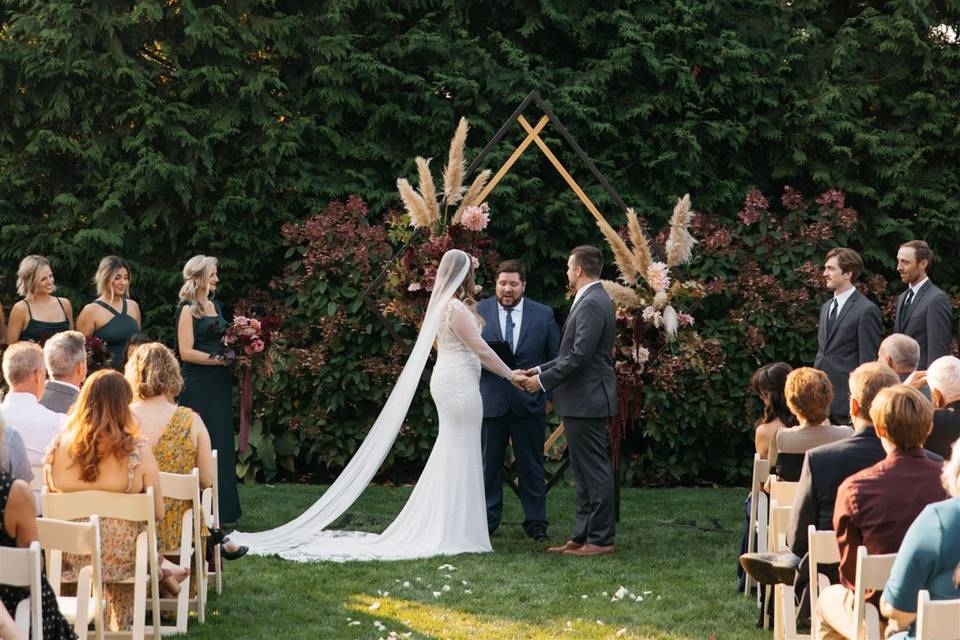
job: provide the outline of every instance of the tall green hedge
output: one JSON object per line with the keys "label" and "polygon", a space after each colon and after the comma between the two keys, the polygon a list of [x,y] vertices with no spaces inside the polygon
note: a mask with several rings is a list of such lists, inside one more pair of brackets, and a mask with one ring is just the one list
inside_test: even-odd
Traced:
{"label": "tall green hedge", "polygon": [[[960,4],[927,0],[782,2],[778,0],[684,1],[429,0],[225,1],[2,0],[0,9],[0,301],[10,306],[16,262],[28,252],[50,256],[61,288],[78,305],[92,297],[89,279],[100,256],[114,252],[130,258],[148,334],[169,336],[180,266],[194,252],[220,256],[223,297],[228,305],[283,273],[282,224],[303,220],[349,194],[361,194],[376,213],[397,206],[394,177],[413,174],[412,156],[441,156],[459,115],[471,120],[470,151],[474,154],[531,89],[538,90],[627,201],[659,228],[675,196],[690,192],[698,209],[732,222],[749,187],[776,194],[787,183],[808,193],[840,188],[862,217],[850,244],[865,252],[870,268],[893,277],[891,253],[902,238],[927,237],[942,256],[953,257],[960,232],[960,46],[950,34],[960,31]],[[532,268],[530,295],[555,304],[562,300],[563,258],[570,245],[599,238],[590,218],[546,161],[532,149],[490,198],[500,253],[524,258]],[[615,225],[623,216],[550,128],[544,137]],[[486,161],[495,169],[523,136],[518,128]],[[950,286],[960,274],[955,260],[943,260],[933,275]]]}

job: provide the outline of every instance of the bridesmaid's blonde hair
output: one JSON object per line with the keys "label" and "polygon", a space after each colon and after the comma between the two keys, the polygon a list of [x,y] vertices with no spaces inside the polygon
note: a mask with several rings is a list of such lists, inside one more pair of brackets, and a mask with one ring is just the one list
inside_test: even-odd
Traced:
{"label": "bridesmaid's blonde hair", "polygon": [[[126,269],[128,274],[129,281],[132,281],[132,275],[128,264],[121,258],[117,256],[111,255],[103,258],[100,262],[93,280],[98,296],[105,297],[109,291],[111,301],[113,297],[112,289],[110,285],[116,274],[122,269]],[[125,297],[130,298],[130,291],[129,286]]]}
{"label": "bridesmaid's blonde hair", "polygon": [[40,270],[44,267],[50,267],[50,263],[44,256],[38,255],[28,255],[20,262],[17,273],[17,279],[16,284],[18,293],[21,297],[26,298],[34,293],[37,287],[40,278],[39,276]]}
{"label": "bridesmaid's blonde hair", "polygon": [[201,255],[196,255],[187,261],[183,269],[183,275],[184,283],[179,292],[179,300],[191,306],[191,314],[196,318],[200,318],[204,314],[200,299],[208,296],[210,281],[213,270],[218,264],[216,257]]}

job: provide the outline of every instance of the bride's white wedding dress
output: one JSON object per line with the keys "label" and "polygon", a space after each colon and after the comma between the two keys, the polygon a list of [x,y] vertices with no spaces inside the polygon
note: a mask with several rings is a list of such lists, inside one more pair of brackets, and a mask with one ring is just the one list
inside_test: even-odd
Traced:
{"label": "bride's white wedding dress", "polygon": [[[376,443],[381,421],[395,411],[389,407],[396,395],[412,394],[415,389],[401,389],[407,373],[405,369],[381,416],[345,471],[317,503],[297,520],[268,532],[232,535],[236,543],[250,545],[252,554],[271,554],[298,561],[318,561],[395,560],[491,551],[486,515],[481,452],[482,403],[479,388],[481,365],[509,380],[511,371],[480,336],[479,318],[462,302],[448,295],[437,312],[439,322],[436,331],[437,357],[429,387],[439,415],[439,433],[426,465],[405,506],[395,520],[380,534],[323,529],[348,507],[362,490],[355,485],[364,479],[362,474],[354,474],[352,467],[359,465],[372,475],[393,443],[394,433],[384,450],[382,440],[390,434],[381,434],[378,450],[367,455],[365,448]],[[410,360],[416,367],[417,348],[422,346],[419,339]],[[373,459],[361,464],[365,456]]]}

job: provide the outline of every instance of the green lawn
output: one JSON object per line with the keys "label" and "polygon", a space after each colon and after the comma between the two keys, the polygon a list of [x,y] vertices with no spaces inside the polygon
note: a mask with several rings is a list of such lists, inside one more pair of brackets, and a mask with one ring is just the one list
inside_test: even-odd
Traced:
{"label": "green lawn", "polygon": [[[607,638],[656,639],[766,639],[769,634],[755,629],[756,607],[735,591],[734,561],[739,547],[743,494],[742,489],[624,489],[616,556],[588,559],[552,556],[522,534],[518,501],[508,494],[505,523],[493,538],[494,553],[398,562],[300,564],[272,558],[247,558],[226,564],[224,594],[211,596],[206,625],[191,623],[190,638],[223,638],[342,639],[412,638],[490,639]],[[297,515],[321,493],[323,487],[303,485],[241,486],[244,528],[254,530],[280,524]],[[410,489],[371,487],[344,518],[348,529],[382,530],[401,507]],[[562,486],[548,495],[552,539],[561,543],[572,524],[573,490]],[[635,597],[612,598],[621,586]]]}

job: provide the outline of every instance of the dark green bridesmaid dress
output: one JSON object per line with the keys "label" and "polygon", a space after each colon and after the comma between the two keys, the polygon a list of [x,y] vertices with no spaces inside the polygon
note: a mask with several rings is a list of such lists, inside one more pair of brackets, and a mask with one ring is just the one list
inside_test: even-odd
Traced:
{"label": "dark green bridesmaid dress", "polygon": [[93,302],[114,314],[111,320],[91,334],[103,340],[112,355],[112,368],[122,371],[124,350],[130,338],[139,333],[140,329],[135,319],[127,313],[127,300],[123,297],[121,310],[119,313],[110,305],[97,299]]}
{"label": "dark green bridesmaid dress", "polygon": [[[178,399],[179,403],[196,411],[203,420],[210,435],[212,446],[218,453],[218,468],[219,502],[221,522],[225,524],[236,523],[241,514],[236,475],[235,435],[232,408],[233,372],[223,365],[205,365],[183,362],[182,367],[184,388]],[[218,302],[213,300],[217,315],[193,318],[194,349],[209,354],[220,353],[224,348],[222,337],[227,325]],[[177,309],[177,324],[181,313],[190,313],[189,306],[182,302]]]}
{"label": "dark green bridesmaid dress", "polygon": [[29,318],[28,322],[22,331],[19,337],[19,341],[33,341],[41,344],[53,335],[57,333],[69,330],[70,326],[66,311],[59,297],[56,299],[64,315],[64,320],[57,322],[50,322],[37,320],[33,318],[31,309],[28,301],[24,299],[28,312]]}

